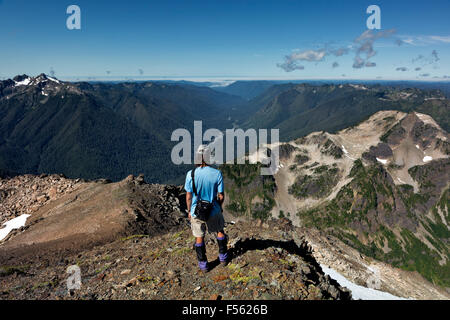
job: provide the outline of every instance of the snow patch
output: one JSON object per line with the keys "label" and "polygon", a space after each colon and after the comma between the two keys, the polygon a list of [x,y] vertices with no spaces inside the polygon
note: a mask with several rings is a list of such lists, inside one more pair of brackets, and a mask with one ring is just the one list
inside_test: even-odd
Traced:
{"label": "snow patch", "polygon": [[375,274],[377,274],[379,272],[377,267],[375,266],[371,266],[365,265],[368,270]]}
{"label": "snow patch", "polygon": [[15,81],[15,85],[16,87],[19,86],[25,86],[30,84],[31,80],[30,78],[27,78],[23,80],[18,82]]}
{"label": "snow patch", "polygon": [[408,300],[401,297],[395,296],[389,293],[374,289],[364,287],[356,284],[352,282],[347,279],[342,275],[336,271],[330,268],[320,265],[324,273],[329,276],[333,279],[337,281],[340,285],[347,288],[352,292],[352,296],[355,300],[359,299],[364,300]]}
{"label": "snow patch", "polygon": [[376,158],[377,161],[385,165],[388,163],[388,160],[384,159]]}
{"label": "snow patch", "polygon": [[356,89],[363,90],[367,90],[368,88],[362,85],[349,84],[349,86],[350,86]]}
{"label": "snow patch", "polygon": [[426,156],[423,158],[423,162],[428,162],[433,160],[434,159],[430,156]]}
{"label": "snow patch", "polygon": [[47,76],[48,79],[59,84],[60,82],[60,81],[54,78],[50,77]]}
{"label": "snow patch", "polygon": [[232,84],[237,81],[231,80],[224,80],[224,81],[213,83],[215,84],[210,85],[211,88],[218,87],[226,87]]}
{"label": "snow patch", "polygon": [[350,159],[355,161],[356,159],[349,156],[349,154],[344,145],[341,145],[343,151],[345,156],[349,158]]}
{"label": "snow patch", "polygon": [[398,177],[399,178],[397,178],[400,183],[405,184],[407,184],[405,182]]}
{"label": "snow patch", "polygon": [[420,113],[414,112],[415,114],[420,120],[426,124],[429,124],[437,128],[441,129],[439,125],[437,124],[433,118],[428,115],[427,115]]}
{"label": "snow patch", "polygon": [[27,218],[31,216],[32,215],[27,214],[23,214],[2,224],[6,227],[0,229],[0,241],[4,239],[12,230],[21,228],[21,227],[25,226],[25,225]]}

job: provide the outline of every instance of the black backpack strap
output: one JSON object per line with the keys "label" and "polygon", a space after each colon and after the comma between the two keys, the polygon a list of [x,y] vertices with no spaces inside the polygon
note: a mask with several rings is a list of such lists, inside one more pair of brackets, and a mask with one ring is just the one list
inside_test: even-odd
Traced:
{"label": "black backpack strap", "polygon": [[197,196],[197,192],[195,184],[195,169],[197,168],[194,168],[191,172],[192,183],[193,187],[193,191],[196,196]]}

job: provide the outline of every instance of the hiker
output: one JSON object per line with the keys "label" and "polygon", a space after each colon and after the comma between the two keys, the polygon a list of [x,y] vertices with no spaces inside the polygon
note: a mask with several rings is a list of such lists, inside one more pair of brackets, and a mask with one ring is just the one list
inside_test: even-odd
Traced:
{"label": "hiker", "polygon": [[206,253],[206,248],[204,239],[207,228],[209,233],[216,233],[219,250],[219,260],[222,265],[228,264],[227,237],[224,232],[224,218],[222,212],[222,206],[224,199],[224,187],[222,173],[217,169],[210,167],[211,152],[209,147],[201,144],[195,155],[195,161],[196,167],[188,172],[185,181],[186,201],[193,234],[196,239],[195,244],[195,249],[197,254],[198,264],[201,271],[208,272],[209,268]]}

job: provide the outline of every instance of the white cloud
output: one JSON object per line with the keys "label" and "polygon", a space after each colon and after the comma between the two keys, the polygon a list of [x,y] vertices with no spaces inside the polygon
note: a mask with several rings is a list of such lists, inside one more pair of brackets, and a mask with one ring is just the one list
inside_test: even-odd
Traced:
{"label": "white cloud", "polygon": [[446,36],[430,35],[422,36],[424,35],[418,36],[400,35],[401,39],[402,42],[410,45],[417,46],[426,46],[432,44],[449,44],[450,42],[450,36]]}
{"label": "white cloud", "polygon": [[296,53],[294,53],[290,56],[292,60],[314,61],[322,61],[326,55],[327,54],[325,50],[326,49],[321,49],[317,50],[308,50]]}
{"label": "white cloud", "polygon": [[358,69],[363,68],[364,64],[364,60],[358,56],[356,56],[354,60],[353,68]]}
{"label": "white cloud", "polygon": [[340,48],[333,50],[329,51],[334,55],[338,57],[341,56],[342,56],[349,53],[349,48],[343,47],[341,48]]}
{"label": "white cloud", "polygon": [[295,70],[303,70],[304,66],[296,64],[298,61],[317,62],[323,61],[325,57],[328,53],[325,49],[321,49],[317,50],[306,50],[298,52],[295,52],[289,55],[285,56],[285,61],[282,63],[278,63],[277,66],[287,72],[291,72]]}
{"label": "white cloud", "polygon": [[[359,37],[354,40],[354,42],[357,46],[356,53],[354,60],[353,68],[357,69],[365,67],[373,67],[377,65],[367,60],[376,55],[377,51],[374,50],[374,44],[378,39],[387,38],[391,37],[396,31],[395,29],[389,29],[387,30],[379,31],[367,30],[362,33]],[[364,58],[360,56],[365,56]]]}
{"label": "white cloud", "polygon": [[290,60],[289,56],[286,56],[285,61],[284,63],[278,63],[277,66],[278,67],[286,71],[287,72],[291,72],[295,70],[304,70],[304,66],[300,65],[299,65],[294,61]]}
{"label": "white cloud", "polygon": [[430,36],[430,39],[434,40],[434,41],[446,43],[450,43],[450,36]]}

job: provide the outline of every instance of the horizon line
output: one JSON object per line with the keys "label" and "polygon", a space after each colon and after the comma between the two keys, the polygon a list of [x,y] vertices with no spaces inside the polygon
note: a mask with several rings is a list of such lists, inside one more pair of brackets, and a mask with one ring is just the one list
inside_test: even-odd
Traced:
{"label": "horizon line", "polygon": [[[48,76],[61,80],[70,82],[87,81],[85,82],[96,81],[104,82],[111,81],[179,81],[202,82],[224,82],[247,81],[381,81],[401,81],[424,82],[450,82],[449,77],[429,78],[373,78],[329,77],[308,77],[302,78],[288,77],[261,77],[239,76],[102,76],[61,76],[51,75],[44,73]],[[6,77],[1,77],[5,80],[8,79],[12,79],[16,76],[10,78]],[[24,74],[26,75],[33,77],[33,75]],[[40,73],[34,76],[37,76],[43,73]]]}

